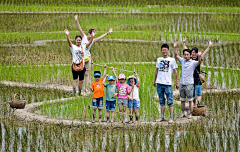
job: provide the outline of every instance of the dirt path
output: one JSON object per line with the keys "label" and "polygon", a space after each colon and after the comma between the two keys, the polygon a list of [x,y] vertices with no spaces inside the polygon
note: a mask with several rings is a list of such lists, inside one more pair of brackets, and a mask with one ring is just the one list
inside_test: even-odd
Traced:
{"label": "dirt path", "polygon": [[[85,125],[89,127],[93,126],[97,126],[100,125],[104,127],[125,128],[131,128],[140,126],[146,126],[151,125],[153,126],[158,125],[162,125],[163,127],[167,127],[169,126],[168,121],[160,122],[156,122],[140,121],[139,123],[135,124],[127,124],[129,123],[123,124],[118,122],[108,123],[104,122],[98,123],[100,122],[93,123],[90,121],[75,120],[63,119],[59,119],[41,115],[35,114],[34,111],[40,106],[46,103],[51,104],[59,102],[63,103],[64,102],[73,99],[71,98],[64,98],[60,99],[43,102],[34,103],[26,105],[25,109],[18,109],[14,111],[13,116],[13,117],[19,121],[26,122],[35,122],[51,124],[59,125],[63,124],[66,127],[77,127],[83,125]],[[195,121],[201,118],[200,116],[194,116],[193,119],[181,118],[174,120],[174,124],[181,126],[181,125],[189,123],[193,121]]]}
{"label": "dirt path", "polygon": [[180,15],[184,14],[188,14],[199,15],[197,14],[204,15],[208,15],[215,14],[219,15],[223,14],[234,15],[239,15],[240,13],[226,12],[120,12],[122,11],[116,12],[103,12],[105,11],[99,12],[81,12],[71,11],[73,12],[65,11],[45,11],[27,12],[9,11],[0,11],[0,14],[124,14],[141,15],[147,14],[151,15],[154,14],[158,15],[163,14],[180,14]]}
{"label": "dirt path", "polygon": [[[34,44],[1,44],[1,46],[8,47],[26,46],[26,47],[31,46],[45,46],[47,42],[51,42],[68,41],[65,39],[58,39],[56,40],[37,40],[32,43]],[[122,42],[131,43],[135,42],[140,43],[166,43],[163,41],[145,40],[129,39],[102,39],[99,41],[114,42]],[[220,46],[230,44],[239,44],[240,42],[226,41],[222,41],[224,42],[218,43],[213,44],[213,47],[218,46]],[[208,45],[209,44],[201,43],[193,43],[196,45],[198,44],[204,47],[207,47]],[[174,42],[168,41],[169,43],[173,43]],[[74,41],[74,39],[72,39],[70,40]]]}
{"label": "dirt path", "polygon": [[[17,120],[25,122],[31,122],[36,121],[40,123],[45,123],[58,125],[62,124],[67,127],[76,127],[81,125],[85,125],[90,127],[100,125],[97,121],[97,123],[91,123],[91,121],[74,120],[53,118],[46,116],[35,114],[34,111],[39,107],[44,104],[51,104],[60,102],[64,102],[72,99],[73,97],[69,98],[65,98],[48,101],[29,104],[26,105],[25,109],[18,109],[14,111],[13,115]],[[153,125],[151,126],[158,125],[163,125],[163,127],[167,127],[169,126],[168,121],[160,122],[156,122],[142,121],[137,124],[124,124],[126,125],[117,122],[111,123],[102,122],[100,126],[109,127],[115,127],[119,128],[120,127],[129,128],[136,127],[140,125],[142,126]],[[68,86],[59,85],[55,85],[49,84],[51,85],[35,84],[22,83],[16,82],[3,81],[2,80],[3,84],[14,86],[35,87],[51,88],[60,89],[68,91],[72,88]],[[193,119],[182,118],[178,118],[174,120],[174,124],[178,125],[178,126],[182,125],[187,124],[193,121],[196,121],[202,117],[198,116],[193,116]],[[203,94],[206,93],[210,92],[215,93],[219,93],[229,91],[239,91],[240,93],[240,88],[236,89],[224,90],[213,89],[203,91]],[[174,91],[173,93],[175,97],[179,96],[179,92],[178,91]],[[181,102],[180,101],[176,101],[175,104],[179,104],[180,106]],[[188,103],[186,103],[186,110],[188,107]],[[158,99],[157,95],[155,98]]]}
{"label": "dirt path", "polygon": [[[50,89],[54,89],[63,90],[67,92],[72,92],[72,86],[63,85],[55,84],[47,84],[31,83],[18,82],[6,81],[0,81],[0,83],[5,85],[12,86],[24,87],[37,88]],[[82,96],[89,96],[90,94],[91,93],[87,93],[83,91],[81,92]],[[78,94],[78,89],[77,92]]]}
{"label": "dirt path", "polygon": [[[91,121],[74,120],[64,119],[53,118],[51,117],[40,115],[34,113],[38,107],[39,107],[44,104],[51,104],[60,102],[64,103],[63,102],[73,99],[73,97],[69,97],[71,98],[65,98],[48,101],[34,103],[28,104],[26,105],[25,109],[18,109],[14,111],[13,115],[17,120],[25,122],[31,122],[36,121],[40,123],[46,123],[59,125],[62,124],[67,127],[75,126],[76,127],[80,125],[95,126],[100,124],[98,123],[91,123]],[[33,87],[36,88],[54,89],[58,89],[67,91],[71,91],[71,87],[66,85],[46,84],[26,83],[18,82],[4,81],[0,81],[0,83],[11,86]],[[169,126],[168,121],[160,122],[154,122],[142,121],[137,124],[128,124],[124,125],[117,122],[111,123],[102,122],[101,125],[103,126],[110,127],[108,126],[117,127],[125,127],[129,128],[134,127],[141,125],[141,126],[152,125],[162,125],[165,127]],[[193,119],[181,118],[174,120],[174,123],[178,125],[189,123],[194,120],[196,120],[200,118],[200,116],[195,117],[194,115]],[[175,97],[176,96],[178,92],[174,92]],[[82,96],[86,96],[90,94],[85,94]]]}

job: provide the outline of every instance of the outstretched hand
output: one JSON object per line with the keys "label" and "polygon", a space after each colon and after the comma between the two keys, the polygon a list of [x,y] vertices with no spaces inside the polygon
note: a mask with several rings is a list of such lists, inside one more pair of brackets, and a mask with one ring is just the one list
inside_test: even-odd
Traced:
{"label": "outstretched hand", "polygon": [[209,46],[212,46],[214,44],[210,41],[212,40],[209,41]]}
{"label": "outstretched hand", "polygon": [[178,43],[178,41],[175,41],[174,44],[174,48],[176,48]]}
{"label": "outstretched hand", "polygon": [[78,20],[78,15],[76,15],[74,16],[75,20]]}
{"label": "outstretched hand", "polygon": [[187,39],[186,37],[182,39],[184,40],[182,41],[184,44]]}
{"label": "outstretched hand", "polygon": [[109,29],[109,34],[112,33],[112,28]]}
{"label": "outstretched hand", "polygon": [[107,65],[105,63],[104,68],[107,68]]}
{"label": "outstretched hand", "polygon": [[113,97],[115,98],[118,94],[119,93],[115,93]]}
{"label": "outstretched hand", "polygon": [[65,28],[64,33],[66,33],[66,35],[69,35],[69,31],[66,29]]}
{"label": "outstretched hand", "polygon": [[203,50],[202,50],[198,52],[198,56],[201,56],[203,52]]}
{"label": "outstretched hand", "polygon": [[108,73],[106,76],[106,79],[109,75]]}

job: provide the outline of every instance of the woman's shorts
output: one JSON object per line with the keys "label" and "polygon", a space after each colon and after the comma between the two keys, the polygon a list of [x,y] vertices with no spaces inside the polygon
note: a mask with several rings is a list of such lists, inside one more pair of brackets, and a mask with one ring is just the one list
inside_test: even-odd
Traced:
{"label": "woman's shorts", "polygon": [[[79,81],[85,80],[84,79],[84,75],[86,70],[85,66],[84,69],[81,71],[73,71],[73,68],[72,70],[73,80],[78,79],[79,77]],[[72,67],[71,66],[71,68],[72,68]]]}

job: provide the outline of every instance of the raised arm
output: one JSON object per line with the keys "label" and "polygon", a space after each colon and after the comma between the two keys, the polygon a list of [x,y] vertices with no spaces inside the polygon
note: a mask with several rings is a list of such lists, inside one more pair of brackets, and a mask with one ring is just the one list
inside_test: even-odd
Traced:
{"label": "raised arm", "polygon": [[67,36],[67,40],[68,42],[70,47],[72,47],[72,43],[69,36],[69,32],[66,28],[64,31],[65,32]]}
{"label": "raised arm", "polygon": [[182,41],[183,47],[184,49],[188,49],[185,43],[186,39],[187,40],[186,36],[184,39],[183,37],[183,43]]}
{"label": "raised arm", "polygon": [[74,17],[76,22],[81,35],[83,37],[85,34],[82,29],[79,23],[78,19],[78,15],[75,15]]}
{"label": "raised arm", "polygon": [[213,44],[210,39],[209,44],[209,45],[205,51],[203,53],[201,57],[203,61],[206,55],[209,51],[211,47]]}
{"label": "raised arm", "polygon": [[180,60],[180,56],[178,54],[177,49],[177,45],[178,41],[175,41],[174,44],[174,53],[175,57],[179,62]]}
{"label": "raised arm", "polygon": [[103,84],[106,88],[106,83],[105,83],[107,76],[108,78],[108,73],[103,79],[102,85]]}
{"label": "raised arm", "polygon": [[153,81],[154,87],[156,87],[156,80],[158,72],[158,70],[160,69],[156,68],[154,79],[154,83]]}
{"label": "raised arm", "polygon": [[202,49],[199,53],[198,51],[198,61],[197,65],[200,65],[202,61],[202,60],[201,56],[203,51]]}
{"label": "raised arm", "polygon": [[113,67],[112,66],[112,70],[114,74],[116,80],[116,84],[118,82],[118,78]]}
{"label": "raised arm", "polygon": [[174,73],[176,81],[176,89],[180,88],[179,87],[179,83],[178,78],[177,69],[175,67],[174,72]]}
{"label": "raised arm", "polygon": [[103,78],[105,78],[106,74],[106,67],[107,67],[105,63],[104,68]]}
{"label": "raised arm", "polygon": [[137,81],[136,86],[139,87],[140,85],[140,80],[137,74],[138,73],[135,74]]}
{"label": "raised arm", "polygon": [[[87,48],[92,44],[93,38],[93,37],[91,37],[89,43],[86,44],[86,48]],[[95,35],[93,32],[93,36]]]}
{"label": "raised arm", "polygon": [[101,36],[94,39],[94,42],[96,42],[103,38],[109,34],[112,33],[112,28],[110,28],[108,32],[102,35]]}

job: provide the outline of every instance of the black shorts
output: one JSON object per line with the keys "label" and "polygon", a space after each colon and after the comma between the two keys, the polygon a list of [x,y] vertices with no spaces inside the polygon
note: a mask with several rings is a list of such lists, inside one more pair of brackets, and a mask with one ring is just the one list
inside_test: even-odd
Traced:
{"label": "black shorts", "polygon": [[[73,71],[73,69],[72,69],[72,74],[73,74],[73,80],[78,79],[79,78],[79,81],[81,81],[84,80],[85,71],[86,71],[85,66],[84,69],[82,71]],[[72,68],[72,67],[71,67]]]}

